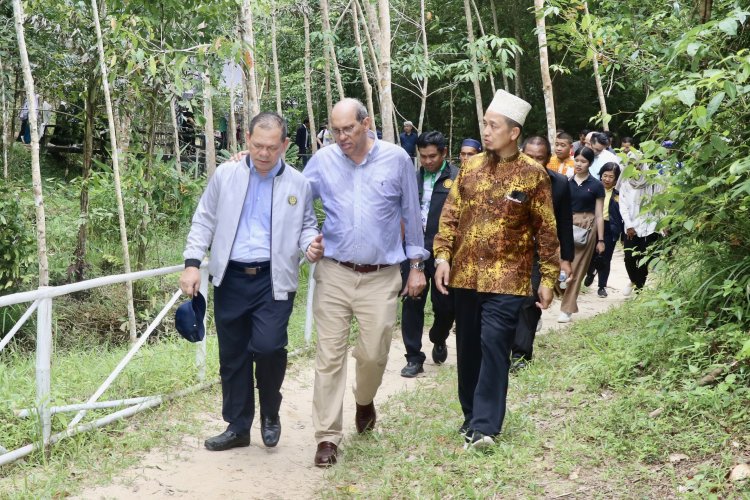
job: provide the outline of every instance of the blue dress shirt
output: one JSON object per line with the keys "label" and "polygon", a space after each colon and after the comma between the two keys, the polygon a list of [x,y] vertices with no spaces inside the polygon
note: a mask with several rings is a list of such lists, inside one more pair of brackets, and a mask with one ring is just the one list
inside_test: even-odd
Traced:
{"label": "blue dress shirt", "polygon": [[278,174],[282,164],[280,159],[278,163],[270,172],[263,176],[258,173],[249,155],[246,155],[246,163],[250,171],[249,183],[235,238],[230,255],[229,260],[248,263],[253,262],[264,262],[270,260],[271,240],[271,212],[274,177]]}
{"label": "blue dress shirt", "polygon": [[[320,149],[310,160],[303,172],[310,182],[314,198],[321,198],[326,217],[322,230],[325,247],[324,256],[345,262],[360,264],[397,264],[407,259],[427,259],[429,254],[424,247],[419,198],[413,164],[405,151],[396,145],[378,140],[373,132],[368,131],[368,136],[375,141],[363,162],[358,165],[345,155],[337,144]],[[406,255],[402,242],[400,225],[403,220],[405,227]]]}

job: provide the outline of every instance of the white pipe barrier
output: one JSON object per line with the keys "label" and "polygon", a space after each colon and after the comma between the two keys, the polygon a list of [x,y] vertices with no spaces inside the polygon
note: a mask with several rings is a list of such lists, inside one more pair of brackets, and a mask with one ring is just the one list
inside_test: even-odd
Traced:
{"label": "white pipe barrier", "polygon": [[[104,409],[139,404],[154,398],[158,396],[146,396],[144,397],[130,398],[118,400],[105,401],[92,403],[83,403],[50,407],[50,413],[53,415],[60,413],[75,412],[82,410]],[[36,415],[36,409],[32,408],[31,409],[13,410],[17,418],[28,418]]]}
{"label": "white pipe barrier", "polygon": [[314,320],[312,312],[313,306],[313,295],[316,283],[313,276],[316,264],[312,263],[309,267],[308,285],[307,294],[306,313],[304,335],[306,345],[310,345],[312,337],[313,323]]}
{"label": "white pipe barrier", "polygon": [[[109,387],[119,375],[137,352],[145,343],[167,313],[182,294],[182,290],[177,290],[164,307],[129,351],[109,376],[89,399],[87,403],[94,403]],[[87,410],[81,410],[72,420],[68,426],[68,430],[72,428],[86,415]]]}
{"label": "white pipe barrier", "polygon": [[[71,428],[51,436],[50,436],[48,445],[52,445],[64,438],[73,436],[79,433],[98,428],[123,418],[131,416],[139,412],[149,409],[176,398],[191,394],[210,387],[213,383],[209,383],[204,383],[164,396],[157,396],[143,403],[118,411],[94,421]],[[30,454],[39,448],[39,442],[30,444],[7,453],[0,455],[0,466],[7,464]]]}
{"label": "white pipe barrier", "polygon": [[39,304],[39,299],[36,299],[16,323],[12,329],[8,333],[0,342],[0,352],[8,344],[13,337],[20,329],[25,323],[37,308]]}

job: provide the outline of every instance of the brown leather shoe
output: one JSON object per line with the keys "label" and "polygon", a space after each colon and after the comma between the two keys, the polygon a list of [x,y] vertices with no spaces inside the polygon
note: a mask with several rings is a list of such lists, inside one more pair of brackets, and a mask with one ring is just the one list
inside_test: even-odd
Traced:
{"label": "brown leather shoe", "polygon": [[318,445],[314,460],[315,466],[325,468],[336,464],[337,458],[337,445],[328,441],[319,442]]}
{"label": "brown leather shoe", "polygon": [[374,403],[372,402],[367,405],[362,405],[356,404],[355,422],[357,431],[360,434],[373,429],[376,422],[376,413]]}

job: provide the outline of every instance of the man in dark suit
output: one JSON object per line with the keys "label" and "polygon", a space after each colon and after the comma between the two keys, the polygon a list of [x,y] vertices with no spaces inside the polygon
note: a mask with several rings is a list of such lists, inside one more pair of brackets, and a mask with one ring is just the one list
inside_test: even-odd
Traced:
{"label": "man in dark suit", "polygon": [[[417,174],[417,178],[425,249],[430,252],[430,257],[425,262],[425,277],[431,285],[431,299],[434,316],[434,321],[429,333],[430,340],[433,344],[432,359],[437,364],[442,364],[447,358],[446,342],[455,318],[452,294],[444,295],[436,290],[434,280],[435,265],[432,250],[434,236],[437,232],[442,208],[459,169],[447,161],[448,151],[444,135],[436,130],[419,134],[416,144],[421,166]],[[412,378],[423,372],[423,364],[426,358],[422,350],[422,338],[424,326],[424,313],[427,297],[428,287],[417,297],[404,299],[402,313],[401,329],[406,352],[407,365],[400,371],[403,377]],[[409,260],[402,263],[402,275],[404,286],[409,273]]]}
{"label": "man in dark suit", "polygon": [[[557,228],[557,233],[560,244],[560,266],[569,279],[572,273],[571,266],[575,253],[573,238],[571,200],[567,177],[551,170],[546,169],[550,177],[554,212]],[[532,357],[535,334],[541,319],[541,310],[534,304],[539,300],[537,293],[541,278],[538,265],[538,255],[535,259],[532,269],[532,284],[533,296],[529,297],[521,308],[514,343],[512,348],[513,370],[523,368]],[[548,139],[540,136],[531,136],[523,143],[522,151],[543,166],[548,165],[551,155],[551,147]]]}
{"label": "man in dark suit", "polygon": [[298,157],[300,158],[303,169],[310,157],[311,151],[311,136],[309,130],[309,118],[306,117],[297,129],[295,137],[295,143],[298,147]]}

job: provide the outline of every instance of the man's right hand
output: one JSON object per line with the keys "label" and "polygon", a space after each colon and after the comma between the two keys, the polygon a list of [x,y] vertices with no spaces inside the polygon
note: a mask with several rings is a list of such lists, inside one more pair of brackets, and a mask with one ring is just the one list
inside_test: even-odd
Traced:
{"label": "man's right hand", "polygon": [[437,265],[434,277],[436,287],[439,292],[445,295],[449,293],[447,288],[449,281],[450,269],[450,265],[446,262],[442,262]]}
{"label": "man's right hand", "polygon": [[201,282],[200,270],[195,267],[191,266],[184,269],[180,277],[180,288],[182,292],[192,298],[198,293]]}
{"label": "man's right hand", "polygon": [[634,228],[627,228],[626,232],[627,236],[628,241],[629,240],[636,236],[637,236],[637,234]]}

